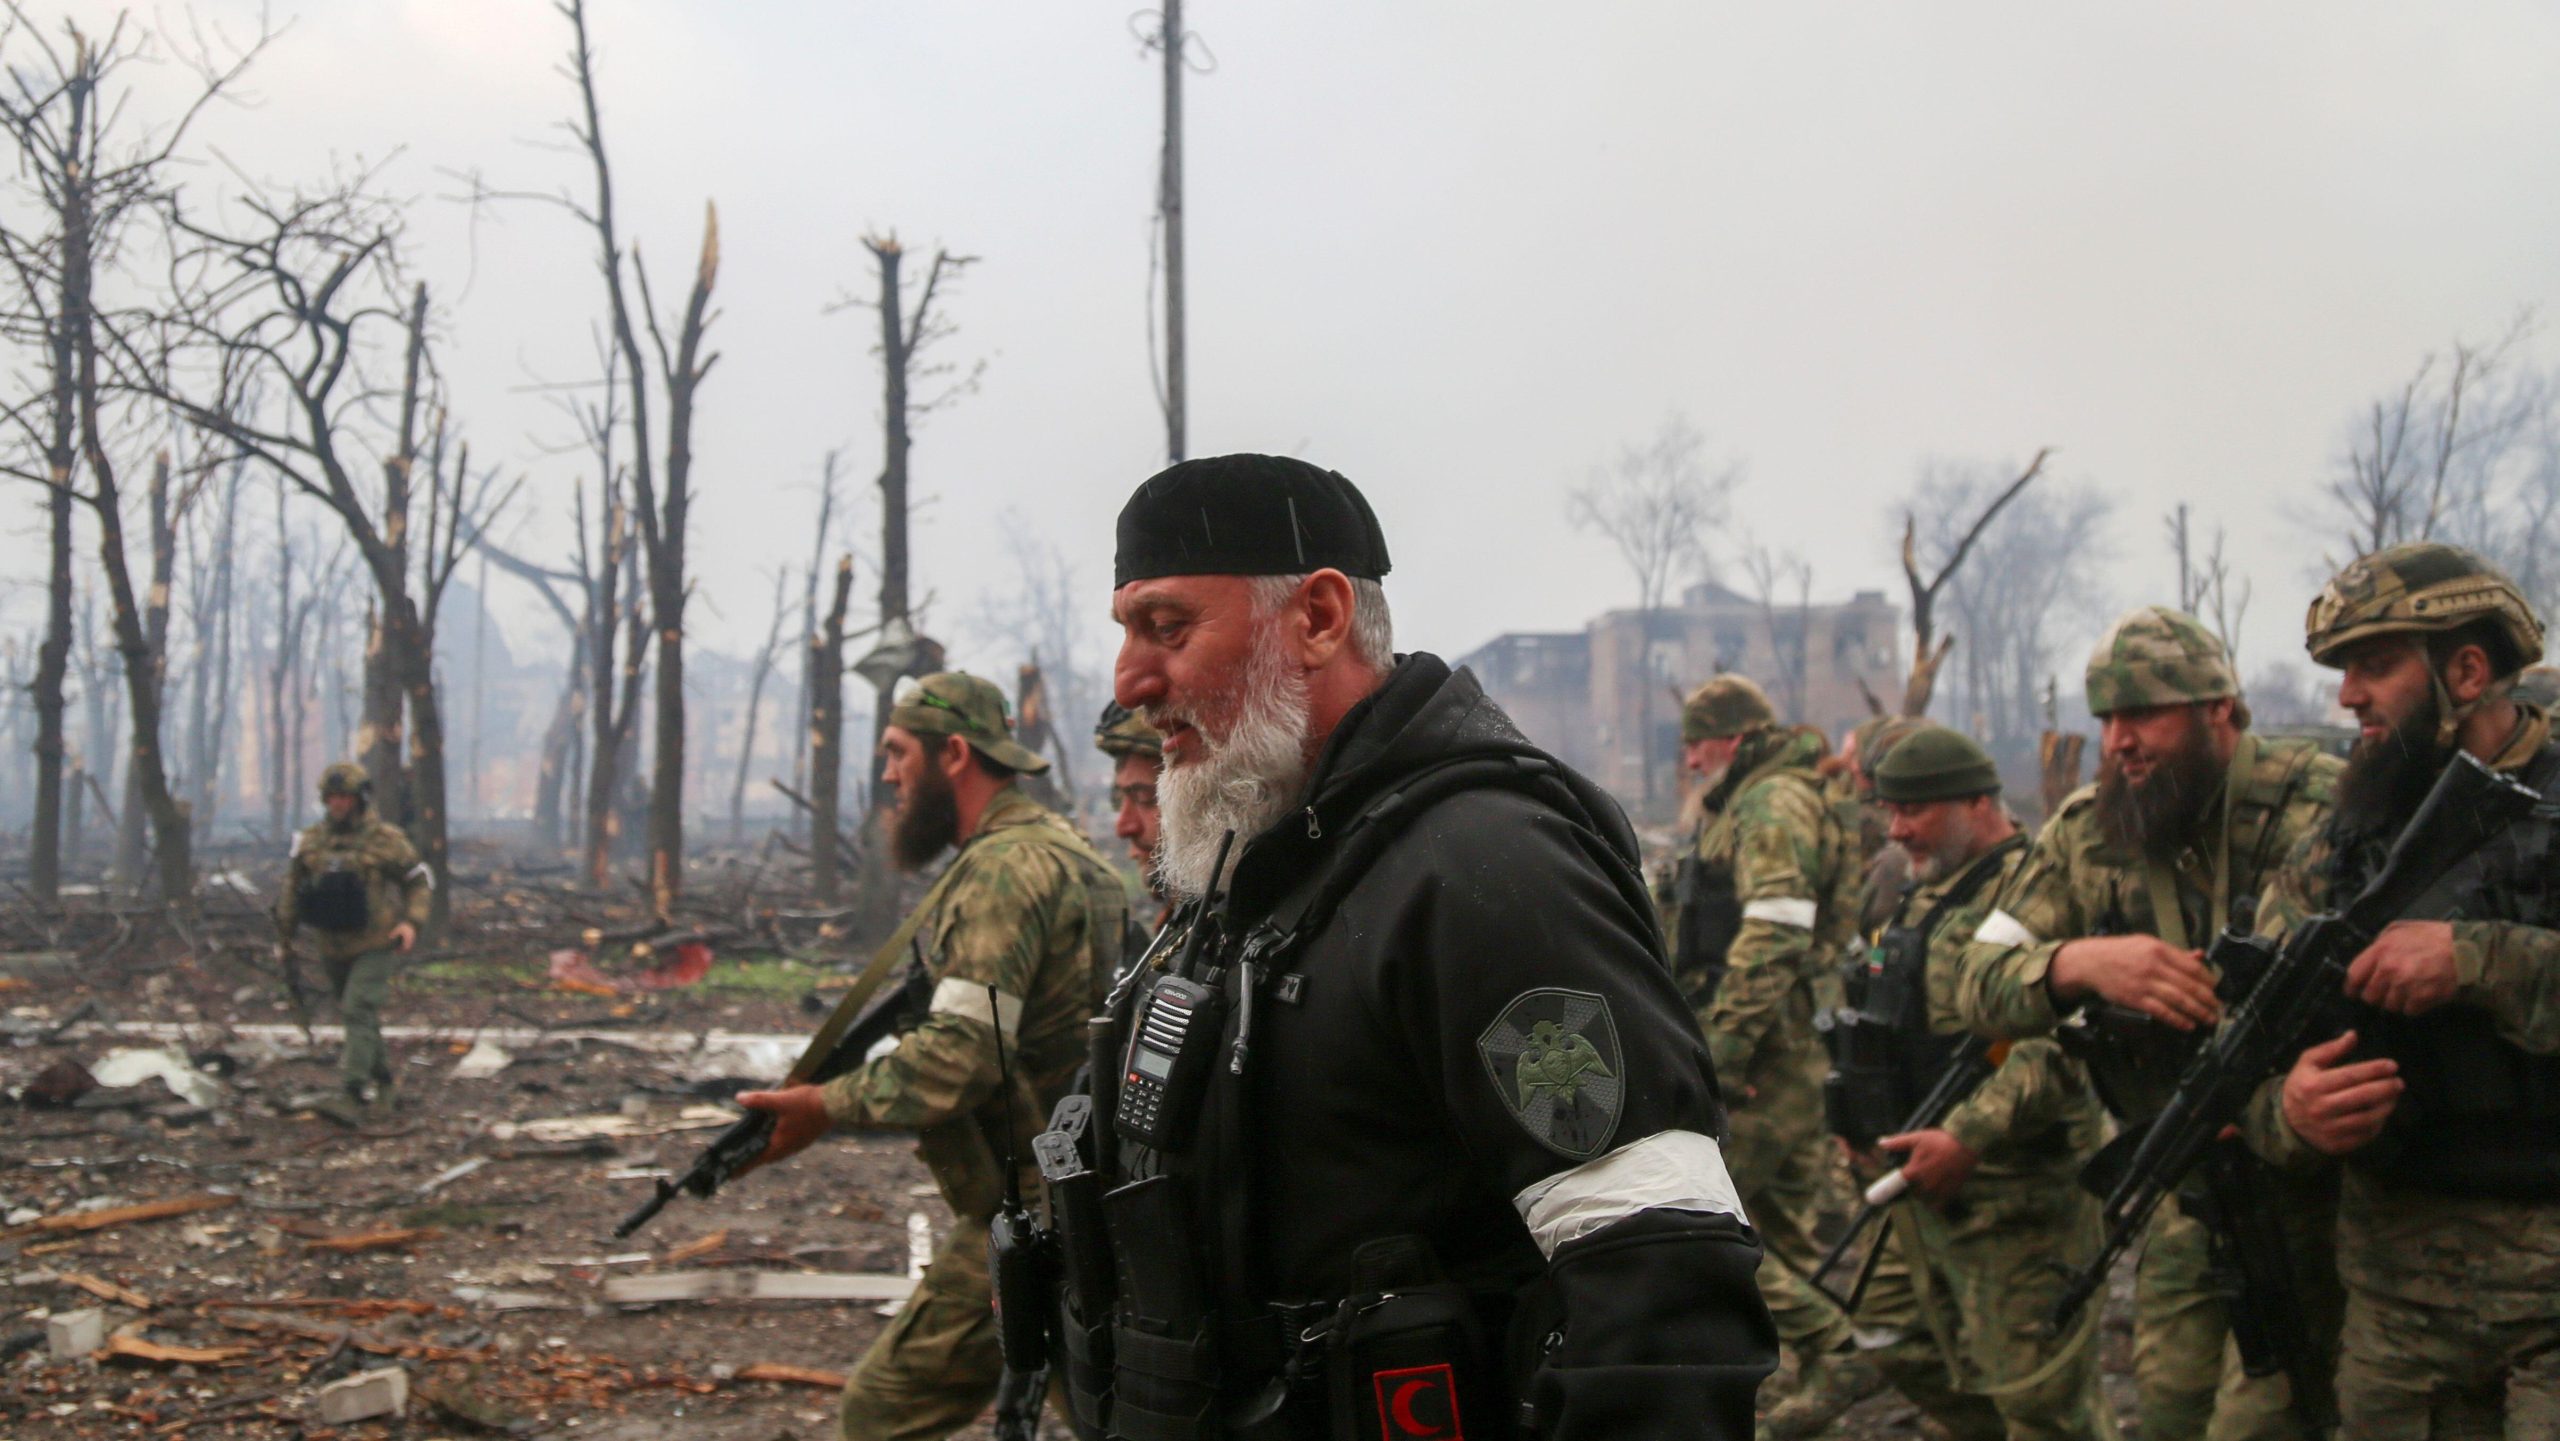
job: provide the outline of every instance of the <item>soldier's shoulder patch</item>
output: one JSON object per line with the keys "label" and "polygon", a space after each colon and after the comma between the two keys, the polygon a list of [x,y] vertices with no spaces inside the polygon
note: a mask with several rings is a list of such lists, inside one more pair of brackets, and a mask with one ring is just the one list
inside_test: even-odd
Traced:
{"label": "soldier's shoulder patch", "polygon": [[1622,1050],[1607,1000],[1596,993],[1541,987],[1517,995],[1478,1039],[1478,1049],[1495,1092],[1511,1115],[1541,1144],[1568,1157],[1585,1160],[1606,1150],[1622,1112],[1627,1088]]}

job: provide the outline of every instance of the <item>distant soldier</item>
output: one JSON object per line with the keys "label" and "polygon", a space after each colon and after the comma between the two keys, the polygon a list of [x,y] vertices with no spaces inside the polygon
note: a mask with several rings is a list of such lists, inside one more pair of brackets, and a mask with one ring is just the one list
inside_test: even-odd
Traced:
{"label": "distant soldier", "polygon": [[1849,903],[1858,879],[1854,839],[1814,770],[1826,747],[1818,731],[1780,727],[1765,694],[1745,676],[1726,674],[1706,682],[1688,697],[1682,710],[1683,765],[1700,777],[1705,793],[1699,831],[1673,876],[1675,975],[1701,1020],[1730,1114],[1726,1159],[1766,1255],[1757,1277],[1782,1341],[1797,1359],[1799,1385],[1788,1409],[1792,1422],[1813,1430],[1885,1384],[1874,1368],[1855,1356],[1848,1316],[1807,1279],[1822,1251],[1813,1234],[1834,1152],[1824,1126],[1821,1086],[1829,1063],[1813,1027],[1819,989],[1836,989],[1836,966],[1853,931]]}
{"label": "distant soldier", "polygon": [[[2090,1041],[2090,1076],[2107,1108],[2128,1125],[2147,1121],[2164,1098],[2180,1033],[2212,1026],[2221,1008],[2200,951],[2223,928],[2246,930],[2279,865],[2326,820],[2341,765],[2309,741],[2254,737],[2224,646],[2190,614],[2149,605],[2120,617],[2100,640],[2085,669],[2087,705],[2102,724],[2099,780],[2064,800],[1960,957],[1953,1004],[1966,1024],[1984,1035],[2017,1039],[2054,1034],[2064,1016],[2082,1013],[2062,1038]],[[2296,1435],[2285,1376],[2245,1377],[2231,1345],[2226,1275],[2204,1227],[2180,1203],[2154,1217],[2137,1269],[2134,1362],[2142,1435],[2149,1441],[2205,1436],[2220,1441]],[[2334,1175],[2271,1179],[2294,1254],[2295,1279],[2318,1360],[2325,1363],[2335,1337],[2337,1287],[2328,1246]]]}
{"label": "distant soldier", "polygon": [[[2074,1183],[2079,1164],[2099,1143],[2104,1120],[2082,1069],[2048,1038],[1996,1045],[1988,1074],[1935,1127],[1876,1140],[1912,1188],[1890,1214],[1890,1264],[1880,1268],[1855,1319],[1861,1332],[1905,1331],[1869,1354],[1890,1379],[1957,1440],[2104,1441],[2117,1433],[2098,1387],[2098,1307],[2057,1336],[2045,1324],[2070,1272],[2094,1258],[2102,1241],[2097,1202]],[[2026,857],[2027,842],[1999,798],[2000,774],[1980,745],[1953,730],[1925,724],[1906,731],[1874,770],[1875,793],[1913,878],[1861,967],[1854,1010],[1832,1032],[1857,1063],[1835,1076],[1840,1116],[1867,1137],[1900,1125],[1969,1045],[1953,1003],[1960,952]]]}
{"label": "distant soldier", "polygon": [[1155,921],[1160,925],[1168,899],[1155,873],[1155,856],[1161,833],[1158,782],[1162,766],[1162,738],[1144,719],[1114,701],[1107,703],[1095,730],[1096,747],[1115,760],[1111,794],[1115,815],[1114,834],[1125,843],[1158,906]]}
{"label": "distant soldier", "polygon": [[[1014,740],[1001,693],[990,682],[963,673],[943,671],[901,689],[888,715],[880,748],[882,783],[896,791],[892,844],[900,868],[917,870],[956,845],[959,851],[919,904],[912,945],[933,984],[928,1012],[890,1050],[828,1083],[741,1094],[740,1104],[776,1114],[776,1135],[757,1165],[787,1158],[832,1129],[911,1131],[955,1222],[914,1295],[856,1364],[840,1403],[839,1432],[852,1440],[944,1437],[970,1424],[996,1395],[1002,1373],[989,1274],[988,1227],[1004,1193],[1002,1157],[1012,1155],[1038,1186],[1030,1145],[1085,1056],[1085,1019],[1098,1010],[1123,948],[1127,909],[1125,883],[1066,821],[1029,800],[1015,780],[1049,765]],[[1000,1084],[1009,1068],[1016,1093]]]}
{"label": "distant soldier", "polygon": [[312,930],[343,1020],[341,1076],[347,1095],[359,1105],[388,1104],[393,1081],[379,1022],[398,954],[409,951],[430,914],[434,876],[400,829],[370,812],[371,780],[362,766],[348,761],[327,766],[318,789],[327,816],[295,836],[275,914],[280,963],[302,926]]}
{"label": "distant soldier", "polygon": [[1885,923],[1909,881],[1908,859],[1899,848],[1889,845],[1884,815],[1876,801],[1874,777],[1878,767],[1900,739],[1929,724],[1925,719],[1898,715],[1874,716],[1854,727],[1830,762],[1829,786],[1835,802],[1857,839],[1860,880],[1857,893],[1856,933],[1868,935]]}
{"label": "distant soldier", "polygon": [[[2560,838],[2548,804],[2459,866],[2349,964],[2344,987],[2358,1014],[2351,1032],[2308,1049],[2283,1081],[2277,1142],[2345,1159],[2336,1248],[2348,1295],[2336,1389],[2345,1437],[2560,1436],[2560,903],[2551,884]],[[2306,645],[2314,662],[2342,671],[2336,699],[2360,724],[2332,820],[2281,875],[2261,924],[2277,933],[2355,894],[2447,764],[2463,753],[2542,792],[2560,798],[2560,752],[2547,711],[2514,700],[2508,681],[2543,651],[2543,625],[2513,583],[2471,552],[2422,542],[2363,557],[2344,569],[2310,606]]]}

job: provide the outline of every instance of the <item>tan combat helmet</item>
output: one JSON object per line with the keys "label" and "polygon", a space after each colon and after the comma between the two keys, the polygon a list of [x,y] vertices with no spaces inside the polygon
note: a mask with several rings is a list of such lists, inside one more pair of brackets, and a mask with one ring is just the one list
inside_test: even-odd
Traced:
{"label": "tan combat helmet", "polygon": [[1094,732],[1096,747],[1117,761],[1138,754],[1160,761],[1162,754],[1162,738],[1142,717],[1113,701],[1106,704]]}
{"label": "tan combat helmet", "polygon": [[2240,688],[2222,643],[2194,616],[2164,606],[2142,606],[2116,619],[2092,652],[2085,673],[2086,700],[2092,715],[2102,717],[2121,711],[2238,697]]}
{"label": "tan combat helmet", "polygon": [[[2442,634],[2485,620],[2510,654],[2490,654],[2491,663],[2502,679],[2540,660],[2544,649],[2543,625],[2529,603],[2508,577],[2469,550],[2436,542],[2417,542],[2387,548],[2350,562],[2312,601],[2306,617],[2306,650],[2317,665],[2342,667],[2342,652],[2358,642],[2383,634]],[[2440,714],[2438,745],[2450,745],[2460,723],[2495,691],[2467,705],[2456,705],[2431,666]]]}
{"label": "tan combat helmet", "polygon": [[333,794],[347,794],[362,800],[369,795],[371,783],[370,776],[362,765],[351,761],[342,761],[326,766],[320,781],[319,793],[323,799]]}
{"label": "tan combat helmet", "polygon": [[1681,735],[1684,743],[1732,738],[1775,723],[1775,712],[1763,690],[1747,677],[1735,672],[1716,676],[1697,687],[1684,701],[1681,718]]}
{"label": "tan combat helmet", "polygon": [[1050,763],[1014,740],[1011,718],[1001,692],[992,683],[961,671],[936,672],[905,684],[896,694],[886,722],[918,735],[956,735],[981,754],[1013,772],[1036,774],[1046,771]]}

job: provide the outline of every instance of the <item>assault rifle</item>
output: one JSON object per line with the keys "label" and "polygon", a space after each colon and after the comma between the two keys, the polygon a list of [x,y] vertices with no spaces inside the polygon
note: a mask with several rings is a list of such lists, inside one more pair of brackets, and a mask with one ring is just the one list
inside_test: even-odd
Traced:
{"label": "assault rifle", "polygon": [[[1933,1085],[1893,1134],[1902,1134],[1935,1128],[2005,1060],[2005,1047],[1977,1035],[1967,1035]],[[1811,1274],[1810,1283],[1819,1289],[1824,1278],[1837,1266],[1860,1235],[1909,1189],[1903,1171],[1898,1167],[1865,1189],[1863,1204]],[[1864,1268],[1843,1309],[1853,1309],[1867,1279]],[[1880,1242],[1871,1255],[1880,1253]]]}
{"label": "assault rifle", "polygon": [[[922,964],[910,959],[903,975],[890,985],[880,987],[843,1028],[832,1036],[823,1028],[780,1085],[823,1084],[859,1066],[876,1043],[895,1035],[909,1017],[926,1011],[934,987]],[[616,1226],[613,1236],[624,1239],[649,1222],[679,1191],[708,1199],[764,1152],[776,1125],[772,1112],[752,1110],[713,1139],[680,1177],[656,1180],[654,1192]]]}
{"label": "assault rifle", "polygon": [[2218,970],[2264,962],[2264,976],[2190,1058],[2167,1102],[2146,1127],[2128,1133],[2108,1150],[2124,1158],[2119,1170],[2103,1152],[2083,1182],[2102,1197],[2107,1236],[2097,1257],[2073,1277],[2049,1319],[2055,1329],[2067,1327],[2164,1200],[2175,1192],[2243,1111],[2260,1084],[2289,1065],[2302,1050],[2345,1030],[2350,1014],[2343,986],[2346,970],[2383,930],[2455,868],[2542,802],[2537,791],[2490,769],[2466,753],[2457,753],[2390,847],[2385,860],[2360,893],[2339,909],[2311,917],[2278,943],[2225,932],[2205,958]]}

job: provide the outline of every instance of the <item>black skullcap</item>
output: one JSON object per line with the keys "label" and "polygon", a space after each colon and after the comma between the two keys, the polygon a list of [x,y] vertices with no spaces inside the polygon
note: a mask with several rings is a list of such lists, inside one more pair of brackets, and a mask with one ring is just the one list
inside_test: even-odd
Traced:
{"label": "black skullcap", "polygon": [[1376,518],[1362,494],[1344,476],[1291,457],[1237,454],[1184,461],[1156,474],[1139,487],[1118,515],[1114,586],[1172,575],[1297,575],[1328,567],[1356,579],[1380,580],[1391,568],[1386,543]]}

